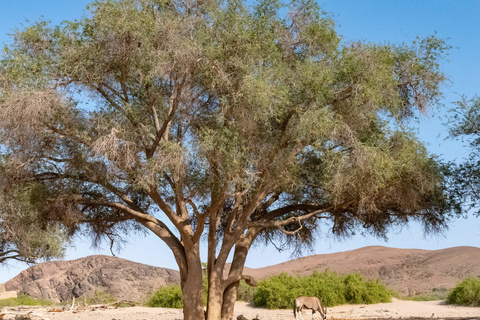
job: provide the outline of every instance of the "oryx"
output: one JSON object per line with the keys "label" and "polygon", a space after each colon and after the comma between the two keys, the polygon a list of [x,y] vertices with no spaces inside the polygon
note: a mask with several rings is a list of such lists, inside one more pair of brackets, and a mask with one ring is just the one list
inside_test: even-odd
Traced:
{"label": "oryx", "polygon": [[302,311],[304,309],[311,309],[312,311],[312,318],[316,320],[316,316],[317,310],[321,315],[323,320],[326,320],[327,316],[327,312],[326,310],[321,304],[320,300],[316,297],[307,297],[301,296],[303,297],[298,297],[294,302],[294,315],[297,320],[298,320],[298,315],[299,313],[302,320],[303,320]]}

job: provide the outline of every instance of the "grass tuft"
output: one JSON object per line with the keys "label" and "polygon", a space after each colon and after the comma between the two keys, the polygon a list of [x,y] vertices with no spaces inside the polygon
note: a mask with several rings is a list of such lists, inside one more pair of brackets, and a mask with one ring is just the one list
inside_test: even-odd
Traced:
{"label": "grass tuft", "polygon": [[450,290],[445,288],[435,288],[429,293],[407,297],[402,297],[403,300],[414,301],[429,301],[446,300],[449,294]]}
{"label": "grass tuft", "polygon": [[0,308],[6,307],[25,306],[49,306],[53,304],[55,304],[51,301],[42,299],[36,299],[29,296],[25,294],[20,294],[17,298],[13,298],[1,299],[0,302]]}

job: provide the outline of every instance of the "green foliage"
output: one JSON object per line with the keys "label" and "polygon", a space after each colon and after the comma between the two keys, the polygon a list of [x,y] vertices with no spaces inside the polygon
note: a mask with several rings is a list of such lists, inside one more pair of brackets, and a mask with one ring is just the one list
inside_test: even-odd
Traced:
{"label": "green foliage", "polygon": [[284,273],[277,276],[270,277],[260,282],[257,290],[254,295],[254,305],[260,307],[265,307],[271,309],[286,309],[291,308],[294,299],[300,296],[317,296],[325,306],[333,306],[347,303],[356,304],[364,303],[369,304],[384,302],[391,302],[392,293],[387,289],[377,280],[365,281],[361,275],[357,274],[350,274],[345,276],[341,276],[334,272],[327,270],[322,273],[314,272],[311,276],[305,277],[294,277]]}
{"label": "green foliage", "polygon": [[53,304],[53,302],[48,300],[40,299],[36,299],[29,296],[25,294],[21,294],[16,298],[12,298],[4,299],[0,300],[0,309],[4,307],[21,306],[48,306]]}
{"label": "green foliage", "polygon": [[116,301],[115,297],[110,293],[103,291],[95,291],[92,296],[87,296],[86,298],[86,302],[88,305],[105,304],[111,303]]}
{"label": "green foliage", "polygon": [[147,301],[147,306],[152,307],[175,308],[182,308],[183,306],[182,291],[180,285],[174,285],[172,286],[168,286],[162,287],[155,292],[151,298]]}
{"label": "green foliage", "polygon": [[0,208],[0,264],[10,259],[24,262],[33,263],[39,260],[48,260],[62,257],[69,239],[66,229],[60,224],[49,221],[43,217],[40,211],[35,208],[36,198],[44,191],[35,184],[31,184],[23,188],[16,188],[8,193],[0,192],[0,203],[2,204]]}
{"label": "green foliage", "polygon": [[[39,21],[15,32],[13,44],[5,48],[0,64],[0,122],[5,153],[11,157],[5,172],[31,182],[33,173],[50,192],[35,203],[44,213],[64,211],[63,223],[88,221],[93,235],[119,234],[137,224],[119,218],[120,212],[105,203],[130,198],[142,212],[154,213],[158,205],[146,191],[155,188],[162,197],[162,203],[175,207],[180,192],[196,194],[193,203],[198,207],[225,185],[227,195],[245,189],[243,208],[256,192],[254,187],[268,181],[264,195],[281,194],[277,202],[289,208],[302,207],[275,218],[279,220],[334,206],[340,211],[328,215],[336,227],[334,233],[347,235],[364,226],[376,235],[384,235],[388,225],[405,222],[413,215],[435,229],[444,227],[443,216],[449,208],[443,199],[442,176],[436,163],[404,123],[417,112],[436,102],[445,78],[439,65],[449,47],[445,41],[432,36],[407,44],[379,44],[359,42],[341,42],[333,21],[314,1],[217,1],[199,2],[187,9],[182,1],[126,0],[117,1],[105,0],[90,4],[86,18],[53,26],[46,21]],[[318,225],[309,221],[289,243],[308,243]],[[265,228],[267,236],[286,237],[281,231]],[[172,177],[181,182],[182,190],[172,191]],[[31,154],[37,155],[31,168],[14,165],[31,161]],[[168,139],[156,137],[165,128]],[[222,205],[227,209],[231,199],[224,198]],[[81,200],[86,210],[72,204]],[[301,205],[306,203],[312,205],[308,211]]]}
{"label": "green foliage", "polygon": [[346,303],[345,290],[345,282],[343,281],[343,277],[339,276],[338,274],[327,269],[325,272],[321,273],[314,271],[310,277],[297,277],[300,281],[299,286],[305,289],[304,293],[298,295],[321,297],[322,302],[327,306],[331,306]]}
{"label": "green foliage", "polygon": [[240,301],[246,301],[244,302],[253,301],[254,299],[254,295],[257,289],[257,288],[246,284],[245,282],[241,281],[237,292],[237,300]]}
{"label": "green foliage", "polygon": [[284,309],[291,308],[293,302],[296,297],[298,297],[301,289],[298,286],[295,278],[285,273],[279,274],[281,275],[271,277],[266,280],[260,281],[258,288],[254,296],[254,305],[258,307],[265,307],[271,309],[277,309],[282,308]]}
{"label": "green foliage", "polygon": [[[480,208],[478,205],[480,198],[480,129],[480,96],[476,96],[470,99],[465,97],[454,106],[451,110],[449,121],[450,137],[455,138],[463,142],[467,142],[470,147],[470,155],[460,164],[454,163],[450,163],[447,172],[452,196],[460,203],[464,206],[470,209],[474,208],[478,217],[480,217]],[[462,211],[456,210],[460,213]]]}
{"label": "green foliage", "polygon": [[432,301],[443,300],[447,300],[450,290],[449,290],[445,288],[435,288],[429,293],[407,297],[400,297],[405,300],[416,301]]}
{"label": "green foliage", "polygon": [[345,296],[346,300],[354,304],[364,303],[368,290],[361,275],[357,274],[353,274],[345,277],[344,281],[345,287]]}
{"label": "green foliage", "polygon": [[463,281],[455,287],[449,295],[447,301],[451,304],[463,305],[472,306],[480,306],[480,277],[475,278],[469,277]]}
{"label": "green foliage", "polygon": [[363,302],[358,303],[363,303],[372,304],[384,302],[391,302],[392,294],[377,278],[376,280],[366,281],[366,288]]}

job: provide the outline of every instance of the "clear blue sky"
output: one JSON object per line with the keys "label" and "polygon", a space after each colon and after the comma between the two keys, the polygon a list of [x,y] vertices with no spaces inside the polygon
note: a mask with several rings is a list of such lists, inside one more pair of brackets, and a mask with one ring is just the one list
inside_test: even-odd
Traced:
{"label": "clear blue sky", "polygon": [[[472,96],[480,93],[480,1],[466,0],[410,0],[406,1],[376,0],[349,1],[345,0],[318,0],[323,9],[334,16],[338,31],[346,41],[355,40],[363,40],[371,42],[411,42],[418,36],[423,37],[434,33],[443,38],[450,38],[449,43],[454,47],[448,59],[442,66],[444,72],[449,76],[451,83],[443,88],[444,96],[443,103],[451,107],[453,102],[459,100],[460,95]],[[425,238],[417,225],[413,224],[406,228],[390,231],[388,242],[370,237],[358,236],[341,241],[333,239],[326,229],[318,242],[313,253],[328,253],[349,250],[369,245],[381,245],[400,248],[438,249],[456,246],[480,246],[480,218],[455,220],[446,235]],[[34,21],[42,15],[56,23],[65,20],[81,18],[87,1],[81,0],[18,0],[14,1],[3,1],[0,13],[0,42],[9,42],[7,35],[13,28],[20,28],[26,20]],[[421,119],[419,126],[419,137],[427,143],[430,151],[448,160],[460,159],[465,152],[461,142],[445,141],[446,129],[439,118],[446,115],[433,108],[429,117]],[[177,269],[173,256],[162,242],[154,236],[142,237],[133,236],[130,241],[117,256],[139,262],[162,267]],[[257,247],[252,249],[247,260],[247,267],[260,267],[280,263],[289,259],[291,252],[278,253],[273,247]],[[66,259],[73,259],[97,253],[110,254],[108,250],[93,250],[87,239],[78,238],[75,242],[75,248],[68,249]],[[6,281],[28,266],[11,262],[10,266],[0,266],[0,283]]]}

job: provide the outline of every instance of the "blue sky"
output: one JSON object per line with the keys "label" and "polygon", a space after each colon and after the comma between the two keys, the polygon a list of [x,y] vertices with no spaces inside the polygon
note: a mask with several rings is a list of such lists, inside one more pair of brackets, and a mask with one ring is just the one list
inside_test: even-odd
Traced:
{"label": "blue sky", "polygon": [[[409,43],[418,36],[423,37],[435,33],[442,38],[449,38],[448,43],[453,46],[447,61],[442,64],[442,69],[450,79],[450,83],[443,88],[444,96],[443,102],[448,108],[463,95],[470,97],[480,93],[480,12],[480,1],[466,0],[418,0],[364,0],[360,1],[348,0],[318,0],[323,9],[332,15],[337,24],[337,30],[345,41],[361,40],[371,42]],[[321,236],[314,250],[314,254],[339,252],[358,248],[369,245],[381,245],[400,248],[439,249],[456,246],[480,246],[480,218],[456,219],[443,236],[424,237],[418,225],[412,224],[405,228],[390,231],[388,242],[370,237],[357,236],[342,241],[332,238],[327,229]],[[14,1],[3,1],[0,13],[0,42],[8,42],[7,33],[16,28],[21,28],[25,20],[34,21],[43,15],[55,23],[82,17],[85,6],[89,1],[79,0],[18,0]],[[433,107],[428,117],[421,118],[418,127],[420,139],[426,142],[429,150],[447,160],[458,160],[466,153],[461,141],[446,141],[445,112],[440,108]],[[132,236],[129,242],[117,256],[139,262],[162,267],[177,269],[173,256],[162,242],[154,236]],[[278,253],[273,247],[254,247],[249,254],[247,267],[261,267],[283,262],[290,258],[291,252]],[[74,259],[92,254],[111,254],[105,245],[105,250],[95,250],[91,248],[88,239],[77,238],[73,247],[67,251],[66,259]],[[0,283],[10,279],[28,266],[21,264],[12,263],[7,266],[0,266]]]}

